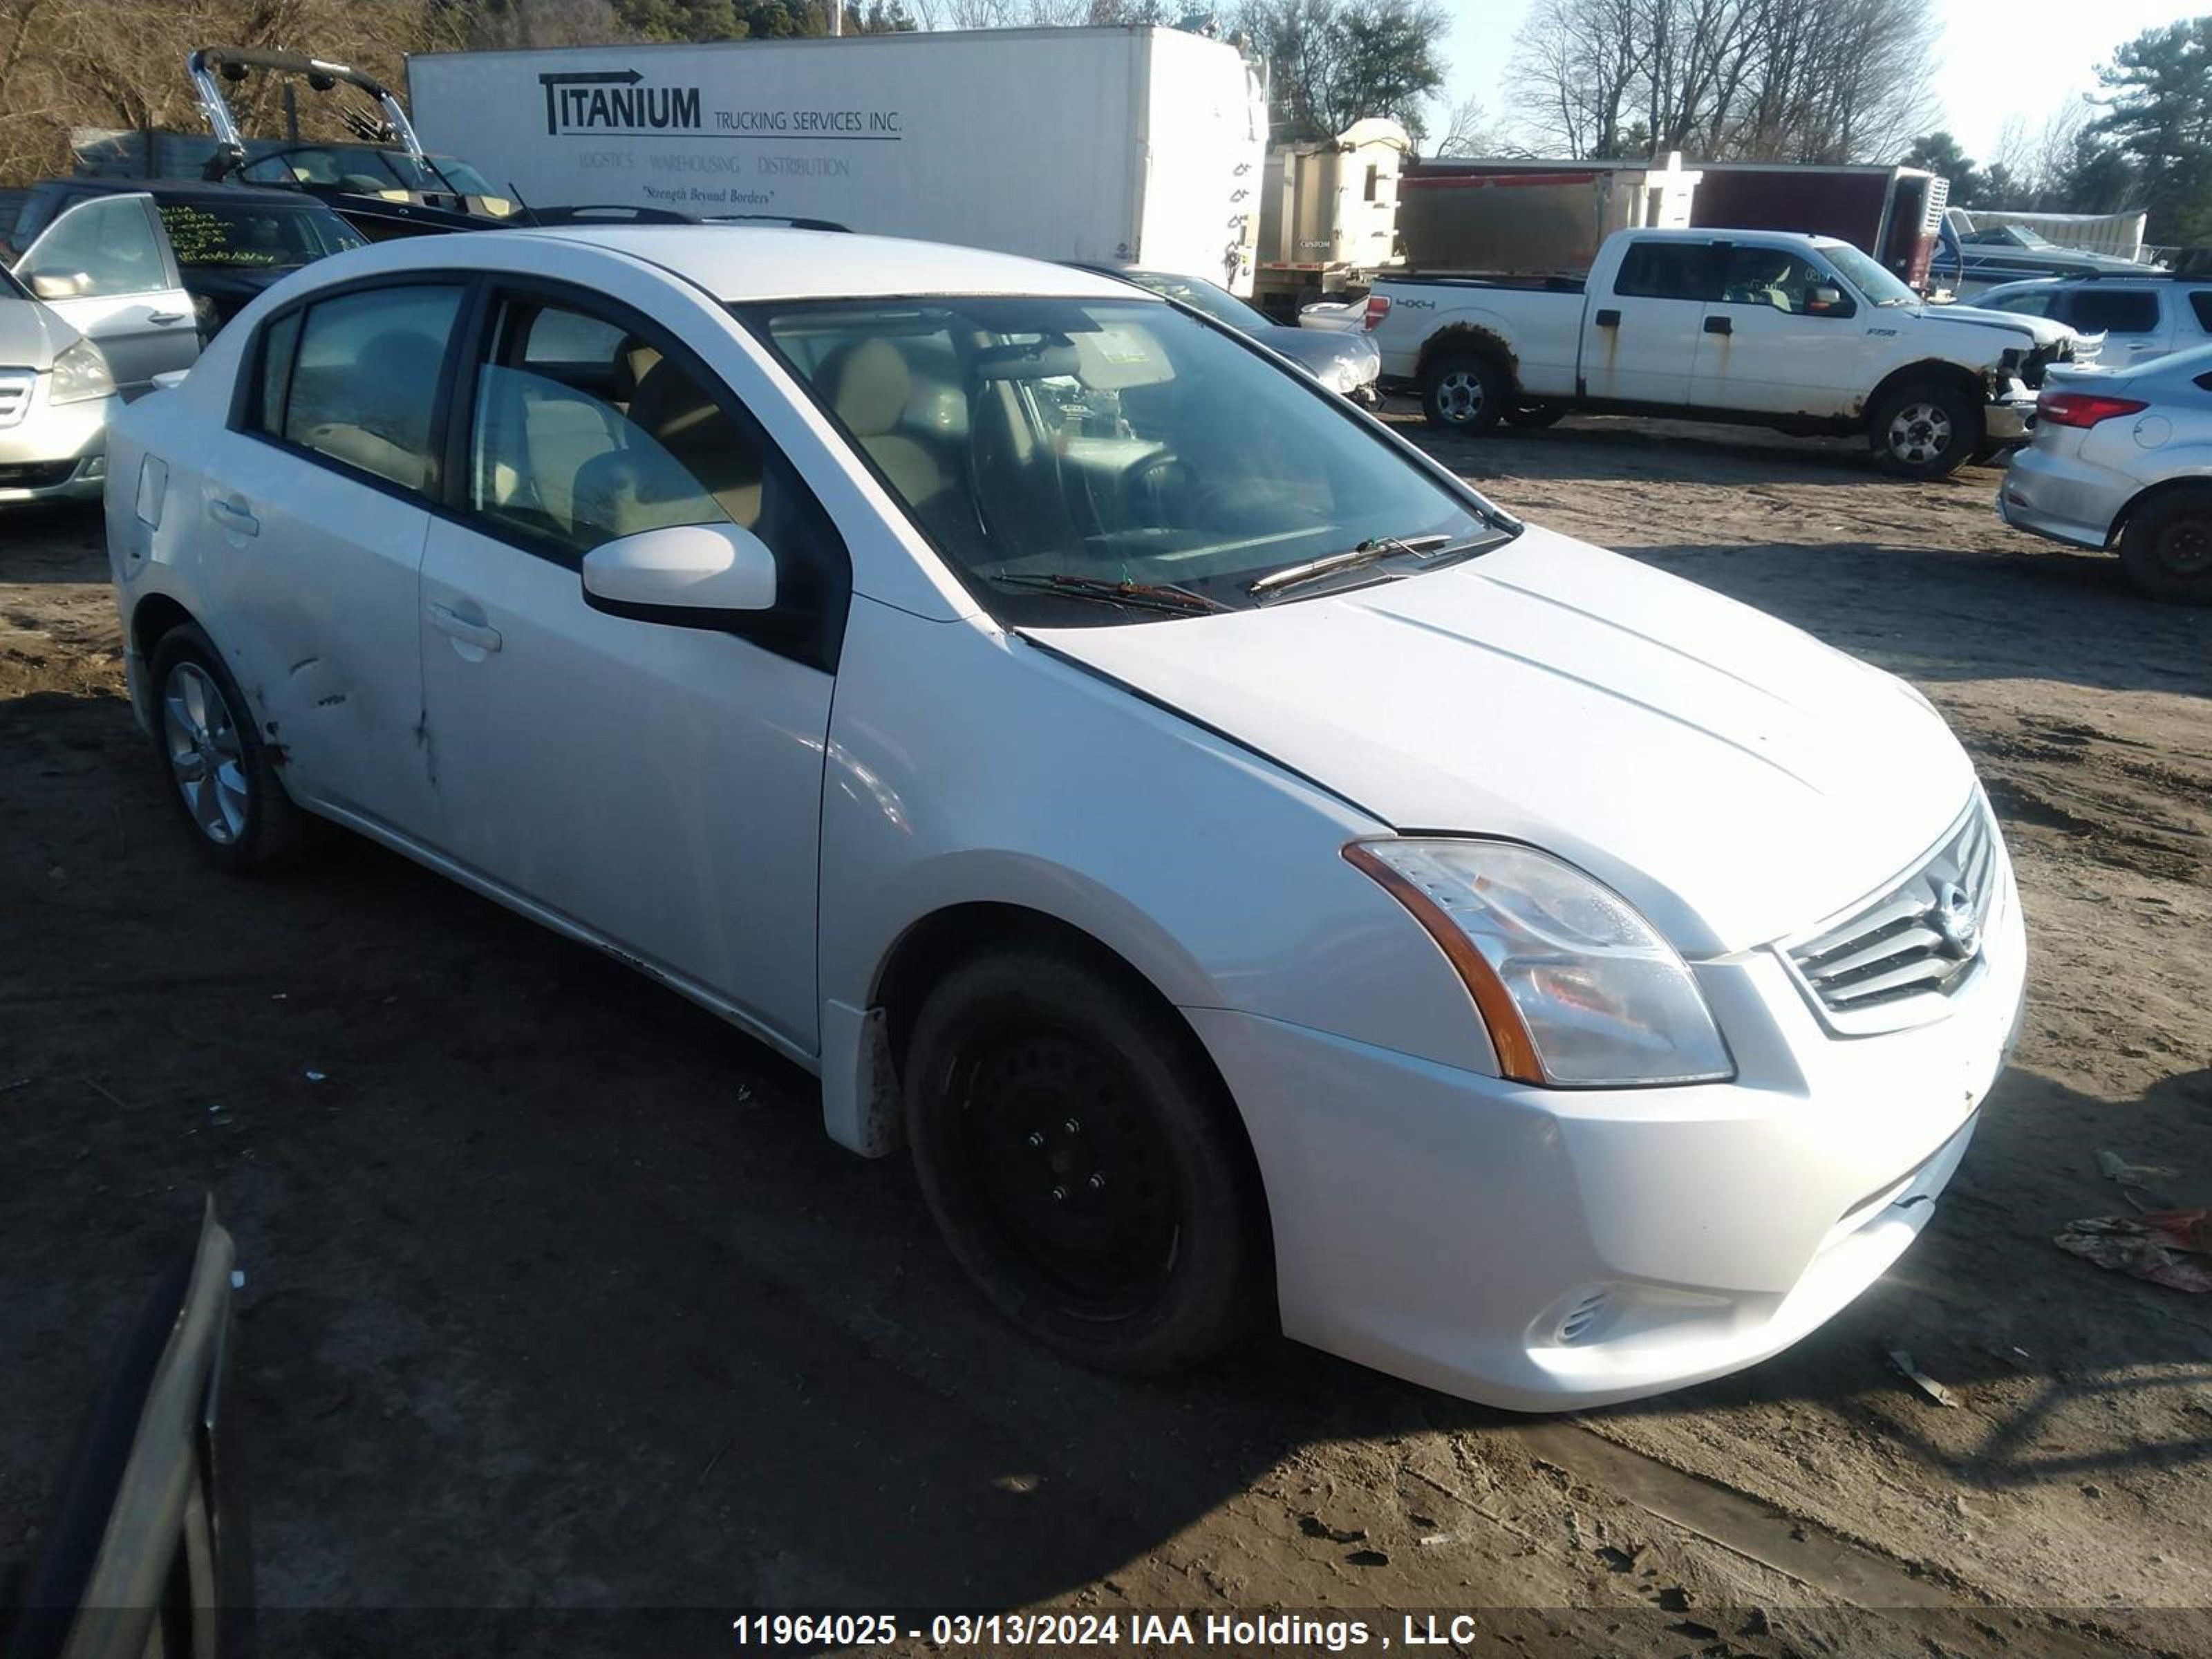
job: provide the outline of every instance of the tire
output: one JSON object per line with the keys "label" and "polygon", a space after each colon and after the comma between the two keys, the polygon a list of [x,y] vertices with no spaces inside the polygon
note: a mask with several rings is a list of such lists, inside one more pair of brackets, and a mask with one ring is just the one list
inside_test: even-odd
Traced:
{"label": "tire", "polygon": [[1422,369],[1420,390],[1424,412],[1430,425],[1446,430],[1466,433],[1486,432],[1507,413],[1508,379],[1493,359],[1474,355],[1453,355],[1437,358]]}
{"label": "tire", "polygon": [[1877,465],[1894,477],[1929,480],[1947,477],[1968,463],[1984,440],[1984,421],[1980,402],[1961,387],[1938,379],[1910,381],[1881,398],[1869,416],[1869,432]]}
{"label": "tire", "polygon": [[1507,411],[1502,417],[1505,424],[1517,428],[1535,429],[1552,427],[1562,419],[1568,411],[1561,404],[1522,404]]}
{"label": "tire", "polygon": [[184,623],[162,636],[152,661],[154,745],[166,790],[204,857],[226,873],[242,875],[268,867],[295,852],[304,839],[307,816],[292,801],[276,774],[273,755],[247,714],[249,707],[212,642],[197,624]]}
{"label": "tire", "polygon": [[2124,570],[2136,586],[2148,596],[2167,602],[2197,605],[2212,605],[2212,489],[2180,489],[2153,499],[2130,515],[2120,541],[2119,553]]}
{"label": "tire", "polygon": [[1263,1206],[1243,1133],[1187,1030],[1124,981],[1069,955],[1027,947],[972,958],[947,973],[917,1013],[903,1067],[909,1141],[923,1196],[952,1255],[996,1309],[1031,1338],[1091,1368],[1128,1373],[1166,1372],[1206,1358],[1251,1328],[1266,1304],[1269,1257]]}

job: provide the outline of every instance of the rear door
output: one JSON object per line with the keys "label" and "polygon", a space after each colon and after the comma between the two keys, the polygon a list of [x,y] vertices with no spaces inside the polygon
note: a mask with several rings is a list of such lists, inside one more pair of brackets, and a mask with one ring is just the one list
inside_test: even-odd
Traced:
{"label": "rear door", "polygon": [[190,368],[201,349],[194,313],[151,196],[141,194],[88,198],[64,210],[29,244],[14,272],[40,298],[102,349],[122,394],[131,398],[149,390],[155,374]]}
{"label": "rear door", "polygon": [[1704,308],[1689,401],[1695,407],[1826,417],[1844,414],[1875,383],[1869,338],[1856,316],[1856,306],[1834,273],[1788,247],[1740,242],[1726,249],[1719,295]]}
{"label": "rear door", "polygon": [[1706,305],[1718,296],[1721,249],[1710,240],[1656,239],[1633,240],[1625,251],[1609,293],[1593,293],[1586,299],[1581,366],[1584,397],[1593,399],[1674,406],[1687,405]]}
{"label": "rear door", "polygon": [[2083,335],[2105,334],[2105,344],[2098,361],[2100,368],[2120,368],[2158,356],[2176,349],[2172,314],[2160,300],[2179,298],[2168,288],[2154,289],[2147,285],[2122,286],[2099,282],[2083,284],[2066,293],[2059,301],[2057,315]]}
{"label": "rear door", "polygon": [[434,787],[440,757],[424,738],[418,623],[420,571],[431,502],[441,483],[441,425],[468,285],[427,273],[325,293],[262,324],[247,349],[246,405],[214,446],[195,511],[205,520],[197,538],[212,631],[271,744],[280,746],[294,791],[340,815],[418,843],[434,845],[441,820]]}

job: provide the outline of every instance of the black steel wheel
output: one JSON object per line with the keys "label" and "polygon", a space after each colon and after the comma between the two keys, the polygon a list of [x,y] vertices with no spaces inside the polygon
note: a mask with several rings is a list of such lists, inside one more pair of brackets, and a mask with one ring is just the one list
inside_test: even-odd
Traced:
{"label": "black steel wheel", "polygon": [[2190,487],[2155,497],[2130,514],[2119,546],[2124,568],[2132,582],[2146,594],[2168,602],[2212,605],[2212,489]]}
{"label": "black steel wheel", "polygon": [[993,1304],[1031,1336],[1088,1364],[1116,1370],[1163,1371],[1205,1358],[1247,1329],[1263,1301],[1267,1253],[1263,1206],[1242,1129],[1187,1028],[1124,977],[1067,955],[1026,949],[973,958],[945,975],[917,1014],[903,1066],[909,1138],[923,1194],[952,1253]]}

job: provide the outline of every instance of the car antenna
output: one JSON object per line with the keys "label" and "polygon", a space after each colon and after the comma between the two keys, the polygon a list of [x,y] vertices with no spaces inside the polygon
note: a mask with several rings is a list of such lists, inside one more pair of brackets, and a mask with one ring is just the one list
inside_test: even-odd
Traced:
{"label": "car antenna", "polygon": [[541,222],[511,178],[507,185],[511,198],[518,204],[527,224],[533,228],[542,228]]}

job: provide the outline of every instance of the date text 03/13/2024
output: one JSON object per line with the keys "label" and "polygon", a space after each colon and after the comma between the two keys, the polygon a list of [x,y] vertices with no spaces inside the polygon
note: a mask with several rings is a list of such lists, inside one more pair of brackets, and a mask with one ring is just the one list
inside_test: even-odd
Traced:
{"label": "date text 03/13/2024", "polygon": [[1394,1633],[1382,1621],[1281,1613],[1252,1615],[1164,1613],[1000,1612],[987,1613],[954,1613],[915,1616],[887,1613],[748,1613],[732,1620],[736,1646],[757,1650],[825,1646],[866,1647],[925,1640],[935,1646],[1116,1647],[1124,1644],[1200,1650],[1299,1647],[1341,1653],[1449,1646],[1470,1642],[1479,1632],[1478,1621],[1468,1613],[1405,1613]]}

